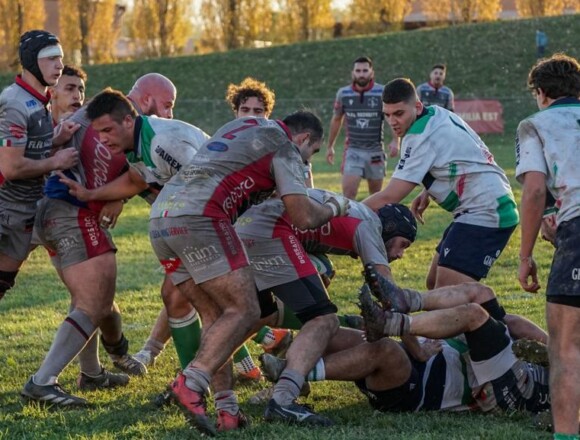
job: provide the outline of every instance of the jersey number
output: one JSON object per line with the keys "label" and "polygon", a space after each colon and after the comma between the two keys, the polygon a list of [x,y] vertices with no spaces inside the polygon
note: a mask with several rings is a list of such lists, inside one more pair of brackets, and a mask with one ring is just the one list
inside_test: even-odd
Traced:
{"label": "jersey number", "polygon": [[255,119],[247,119],[242,126],[236,128],[224,134],[222,137],[228,139],[228,140],[232,140],[236,138],[235,134],[258,125],[258,121]]}

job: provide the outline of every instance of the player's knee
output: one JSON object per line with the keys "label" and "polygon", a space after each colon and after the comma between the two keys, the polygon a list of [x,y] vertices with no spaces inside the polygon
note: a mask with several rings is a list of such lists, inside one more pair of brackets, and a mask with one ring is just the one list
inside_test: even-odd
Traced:
{"label": "player's knee", "polygon": [[465,306],[466,310],[469,317],[468,331],[472,331],[480,327],[489,319],[489,315],[485,309],[478,304],[471,303],[466,305]]}
{"label": "player's knee", "polygon": [[469,282],[464,284],[467,290],[470,302],[473,303],[481,304],[496,298],[494,291],[489,287],[485,285],[478,282]]}
{"label": "player's knee", "polygon": [[5,294],[5,293],[13,287],[15,283],[15,279],[18,271],[10,272],[4,271],[0,271],[0,300]]}
{"label": "player's knee", "polygon": [[301,310],[296,312],[297,318],[304,324],[318,317],[329,315],[333,318],[325,318],[330,320],[328,322],[334,322],[337,330],[339,324],[337,315],[336,317],[337,308],[329,299],[325,299],[305,308]]}

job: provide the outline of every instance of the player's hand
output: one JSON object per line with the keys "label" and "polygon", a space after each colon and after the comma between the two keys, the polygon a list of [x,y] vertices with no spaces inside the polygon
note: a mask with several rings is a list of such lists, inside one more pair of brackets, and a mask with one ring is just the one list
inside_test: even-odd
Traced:
{"label": "player's hand", "polygon": [[411,211],[416,219],[422,224],[424,224],[423,214],[425,210],[426,210],[430,203],[430,197],[426,191],[422,191],[412,202],[411,207]]}
{"label": "player's hand", "polygon": [[69,193],[76,198],[81,201],[91,201],[92,199],[91,197],[92,191],[87,189],[79,183],[74,180],[67,177],[60,171],[56,171],[56,173],[59,177],[59,181],[64,184],[69,188]]}
{"label": "player's hand", "polygon": [[350,200],[344,196],[338,195],[333,195],[324,200],[324,205],[328,206],[332,209],[333,213],[333,217],[338,217],[347,215],[350,204]]}
{"label": "player's hand", "polygon": [[330,165],[334,165],[334,160],[335,152],[334,147],[327,147],[326,159],[327,161]]}
{"label": "player's hand", "polygon": [[99,214],[99,222],[100,226],[106,229],[111,229],[115,227],[117,220],[123,209],[123,200],[115,201],[108,202],[104,205]]}
{"label": "player's hand", "polygon": [[422,350],[417,360],[425,362],[432,357],[437,354],[441,352],[443,348],[441,340],[425,339],[421,346]]}
{"label": "player's hand", "polygon": [[556,214],[552,214],[543,218],[541,225],[541,235],[543,239],[551,243],[555,247],[556,232],[557,228],[556,221]]}
{"label": "player's hand", "polygon": [[63,120],[54,128],[53,145],[58,146],[62,145],[69,141],[74,133],[80,128],[80,124],[69,120]]}
{"label": "player's hand", "polygon": [[[522,288],[527,292],[536,293],[541,287],[538,281],[537,272],[537,267],[535,262],[532,257],[521,259],[519,268],[518,279]],[[528,281],[531,276],[531,282]]]}
{"label": "player's hand", "polygon": [[55,152],[52,158],[54,162],[54,170],[65,170],[70,168],[76,165],[79,161],[79,155],[78,151],[74,148],[65,148]]}
{"label": "player's hand", "polygon": [[398,156],[399,155],[400,145],[399,146],[400,139],[396,137],[391,142],[388,146],[389,150],[389,157],[393,158]]}

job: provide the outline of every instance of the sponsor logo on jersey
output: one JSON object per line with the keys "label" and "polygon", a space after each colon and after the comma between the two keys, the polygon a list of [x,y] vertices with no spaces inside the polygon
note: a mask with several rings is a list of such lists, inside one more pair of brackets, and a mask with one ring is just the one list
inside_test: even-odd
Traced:
{"label": "sponsor logo on jersey", "polygon": [[225,143],[219,142],[210,142],[206,147],[208,150],[218,152],[224,152],[228,150],[229,148]]}
{"label": "sponsor logo on jersey", "polygon": [[291,225],[293,231],[294,231],[295,235],[301,236],[302,235],[315,234],[319,233],[322,236],[330,236],[331,234],[331,225],[330,221],[325,224],[317,228],[308,229],[304,230],[298,229],[295,225]]}
{"label": "sponsor logo on jersey", "polygon": [[220,258],[220,255],[215,245],[209,245],[207,246],[194,248],[189,246],[185,248],[183,252],[186,260],[191,263],[198,264],[206,264],[211,262]]}
{"label": "sponsor logo on jersey", "polygon": [[412,146],[407,146],[407,149],[406,147],[405,152],[401,159],[399,161],[397,168],[400,170],[404,168],[405,163],[406,159],[407,159],[410,157],[412,148],[410,147]]}
{"label": "sponsor logo on jersey", "polygon": [[366,129],[369,127],[369,121],[368,119],[358,118],[356,121],[357,128]]}
{"label": "sponsor logo on jersey", "polygon": [[166,162],[173,168],[177,171],[181,171],[180,170],[182,166],[178,161],[165,151],[162,147],[158,145],[155,150],[156,155],[157,154]]}
{"label": "sponsor logo on jersey", "polygon": [[108,182],[108,176],[112,154],[110,150],[106,147],[95,137],[92,138],[95,143],[94,155],[92,167],[94,176],[94,187],[100,187]]}
{"label": "sponsor logo on jersey", "polygon": [[99,227],[97,225],[97,219],[92,215],[84,217],[84,226],[89,239],[92,246],[95,247],[99,245],[100,231]]}
{"label": "sponsor logo on jersey", "polygon": [[248,193],[255,185],[255,181],[251,177],[247,177],[246,179],[242,181],[235,187],[230,191],[230,195],[225,199],[222,206],[223,206],[224,211],[228,212],[236,206],[238,201],[246,199],[248,197]]}
{"label": "sponsor logo on jersey", "polygon": [[445,257],[449,254],[450,250],[450,248],[445,248],[444,251],[444,255]]}
{"label": "sponsor logo on jersey", "polygon": [[187,227],[170,227],[165,229],[157,230],[150,230],[150,237],[154,239],[162,237],[167,237],[184,235],[188,235]]}
{"label": "sponsor logo on jersey", "polygon": [[310,261],[305,252],[301,244],[295,236],[289,236],[289,241],[293,252],[297,258],[299,263],[302,264],[306,264],[307,261]]}
{"label": "sponsor logo on jersey", "polygon": [[27,149],[32,150],[40,150],[44,149],[45,145],[45,142],[40,140],[36,140],[38,141],[32,141],[28,142],[27,147]]}
{"label": "sponsor logo on jersey", "polygon": [[572,280],[578,281],[579,279],[580,281],[580,268],[575,268],[573,269],[572,270]]}
{"label": "sponsor logo on jersey", "polygon": [[284,265],[284,259],[280,256],[276,256],[269,258],[258,258],[252,259],[251,263],[253,268],[258,271],[271,271],[280,268]]}
{"label": "sponsor logo on jersey", "polygon": [[73,237],[65,237],[58,240],[56,247],[56,251],[58,255],[63,255],[67,253],[69,251],[73,249],[78,245],[78,241]]}
{"label": "sponsor logo on jersey", "polygon": [[25,102],[25,104],[27,108],[31,108],[34,107],[38,105],[36,100],[29,100]]}

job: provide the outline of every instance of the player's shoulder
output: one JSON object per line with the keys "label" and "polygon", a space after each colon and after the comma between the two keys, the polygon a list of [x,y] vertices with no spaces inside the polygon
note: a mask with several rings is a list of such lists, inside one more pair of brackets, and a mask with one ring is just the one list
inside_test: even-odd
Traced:
{"label": "player's shoulder", "polygon": [[350,84],[339,88],[337,94],[338,95],[342,96],[353,95],[356,93],[352,88],[352,87]]}

